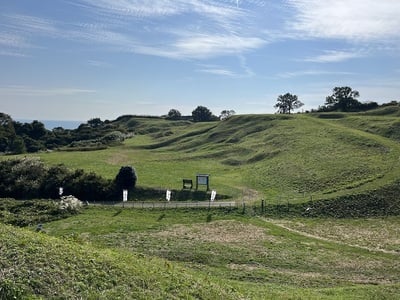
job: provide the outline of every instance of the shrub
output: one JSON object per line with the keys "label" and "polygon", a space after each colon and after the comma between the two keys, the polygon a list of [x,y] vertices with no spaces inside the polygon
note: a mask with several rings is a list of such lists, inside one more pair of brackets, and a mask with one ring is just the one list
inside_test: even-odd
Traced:
{"label": "shrub", "polygon": [[116,188],[119,189],[126,189],[130,190],[134,188],[136,184],[137,178],[136,172],[134,168],[130,166],[124,166],[122,167],[121,167],[115,179]]}

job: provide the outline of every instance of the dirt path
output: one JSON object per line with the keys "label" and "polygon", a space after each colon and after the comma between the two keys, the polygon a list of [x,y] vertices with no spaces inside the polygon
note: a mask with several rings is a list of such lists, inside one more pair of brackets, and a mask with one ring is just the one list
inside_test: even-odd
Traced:
{"label": "dirt path", "polygon": [[333,239],[327,238],[320,236],[312,234],[289,227],[281,223],[277,220],[261,218],[265,221],[286,230],[306,237],[315,239],[327,242],[334,243],[347,246],[361,249],[373,252],[379,252],[389,254],[395,254],[400,255],[400,253],[396,251],[392,251],[378,248],[368,247],[355,244],[351,244],[340,241]]}

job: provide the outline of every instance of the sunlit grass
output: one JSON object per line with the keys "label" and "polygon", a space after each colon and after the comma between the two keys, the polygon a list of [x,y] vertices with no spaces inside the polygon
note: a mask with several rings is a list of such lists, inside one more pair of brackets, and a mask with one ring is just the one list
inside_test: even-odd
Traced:
{"label": "sunlit grass", "polygon": [[[47,224],[48,234],[66,238],[70,237],[80,243],[89,243],[101,248],[111,248],[166,259],[172,263],[195,271],[200,275],[210,275],[237,288],[242,293],[254,299],[265,299],[262,293],[269,293],[277,297],[292,297],[296,295],[301,299],[327,299],[354,298],[360,293],[368,299],[374,299],[375,294],[390,298],[399,291],[399,254],[369,250],[363,246],[367,232],[373,233],[382,244],[390,244],[393,239],[390,234],[384,234],[389,227],[391,232],[397,235],[398,218],[378,219],[370,219],[365,223],[360,220],[342,220],[335,224],[343,230],[334,230],[334,220],[315,219],[275,220],[252,218],[233,212],[198,210],[141,210],[114,208],[91,208],[82,214],[63,221],[58,221]],[[298,231],[289,230],[280,225],[292,227]],[[357,236],[357,231],[366,233]]]}
{"label": "sunlit grass", "polygon": [[233,117],[225,122],[203,123],[185,123],[178,126],[167,125],[164,133],[162,125],[165,120],[151,119],[138,126],[140,132],[121,146],[90,152],[57,152],[34,154],[50,164],[62,163],[72,168],[80,168],[97,173],[112,180],[122,165],[134,166],[138,175],[138,185],[144,187],[178,189],[182,188],[182,178],[195,179],[196,174],[201,173],[210,174],[211,188],[237,199],[249,190],[259,198],[265,198],[266,202],[274,203],[281,198],[290,198],[291,203],[305,201],[311,198],[320,199],[377,189],[394,181],[400,177],[400,145],[394,140],[370,130],[362,130],[361,125],[367,122],[368,128],[383,127],[375,120],[386,118],[387,122],[394,122],[392,117],[374,117],[362,115],[344,115],[338,119],[323,119],[310,115],[281,116],[277,115],[245,115]]}

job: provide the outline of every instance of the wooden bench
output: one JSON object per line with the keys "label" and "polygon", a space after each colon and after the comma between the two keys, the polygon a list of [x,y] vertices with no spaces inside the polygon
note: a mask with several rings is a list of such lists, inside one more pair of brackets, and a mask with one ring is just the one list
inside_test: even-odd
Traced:
{"label": "wooden bench", "polygon": [[192,179],[183,179],[183,189],[192,189],[193,187],[193,183]]}

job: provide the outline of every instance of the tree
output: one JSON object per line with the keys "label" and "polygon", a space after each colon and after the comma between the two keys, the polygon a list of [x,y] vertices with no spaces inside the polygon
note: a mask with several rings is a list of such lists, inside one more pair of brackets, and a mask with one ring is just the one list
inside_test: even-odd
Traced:
{"label": "tree", "polygon": [[220,120],[224,120],[227,119],[232,116],[236,113],[234,110],[225,110],[221,111],[220,117],[219,115]]}
{"label": "tree", "polygon": [[297,95],[293,95],[289,93],[287,93],[283,95],[279,95],[277,99],[277,102],[274,107],[278,109],[278,112],[284,114],[290,114],[293,109],[297,109],[303,106],[304,104],[300,101],[298,99]]}
{"label": "tree", "polygon": [[100,127],[105,123],[99,118],[93,118],[87,121],[88,126],[90,126],[92,128],[96,128]]}
{"label": "tree", "polygon": [[12,119],[9,115],[2,113],[0,113],[0,152],[6,152],[11,151],[10,148],[12,144],[12,141],[15,139],[16,135],[15,128]]}
{"label": "tree", "polygon": [[334,87],[332,96],[327,96],[325,104],[328,109],[335,110],[343,111],[345,112],[358,110],[361,104],[356,98],[360,96],[358,91],[354,90],[350,87],[344,86],[346,87]]}
{"label": "tree", "polygon": [[212,119],[212,112],[206,107],[202,106],[198,106],[195,110],[192,111],[192,117],[194,122],[202,122],[211,121]]}
{"label": "tree", "polygon": [[11,142],[9,148],[10,152],[16,154],[21,154],[26,152],[26,148],[25,143],[22,137],[18,136],[16,136]]}
{"label": "tree", "polygon": [[181,113],[176,109],[172,109],[168,112],[167,119],[174,120],[179,120],[181,117]]}
{"label": "tree", "polygon": [[137,178],[136,172],[134,168],[130,166],[125,166],[121,167],[115,179],[115,181],[117,188],[123,189],[127,189],[129,190],[134,188],[136,184]]}

